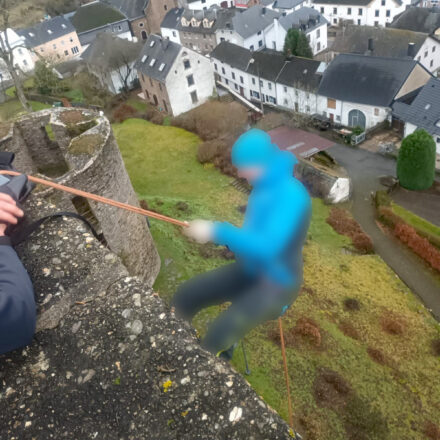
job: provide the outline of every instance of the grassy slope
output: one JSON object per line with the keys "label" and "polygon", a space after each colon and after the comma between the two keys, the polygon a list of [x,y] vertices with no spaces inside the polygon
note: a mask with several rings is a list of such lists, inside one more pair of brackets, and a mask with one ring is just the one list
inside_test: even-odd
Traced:
{"label": "grassy slope", "polygon": [[[314,200],[314,214],[305,251],[305,283],[315,294],[302,294],[283,320],[286,333],[301,315],[313,318],[320,326],[323,339],[322,348],[318,349],[300,341],[295,348],[288,348],[289,369],[293,388],[292,393],[297,425],[301,419],[314,439],[347,439],[342,419],[345,412],[318,407],[314,399],[313,388],[317,368],[325,366],[339,372],[352,386],[362,401],[359,416],[347,415],[358,423],[367,420],[366,439],[425,439],[420,430],[425,420],[440,421],[440,383],[438,379],[440,360],[431,353],[430,340],[440,336],[440,329],[414,296],[377,256],[357,256],[343,251],[349,244],[347,239],[335,233],[325,222],[329,209],[318,200]],[[142,120],[129,120],[113,127],[134,186],[140,197],[146,199],[151,207],[181,219],[200,217],[241,221],[237,209],[246,199],[229,185],[230,180],[213,168],[200,166],[194,158],[199,138],[178,128],[156,126]],[[187,241],[175,227],[152,220],[152,232],[162,258],[162,270],[155,287],[168,300],[178,284],[192,275],[225,263],[225,260],[201,258],[197,246]],[[267,336],[276,323],[268,323],[251,332],[246,339],[252,374],[247,379],[266,400],[286,418],[287,412],[280,350]],[[407,322],[407,329],[402,337],[382,332],[380,318],[384,310],[393,310]],[[389,422],[390,435],[367,432],[374,424],[372,420],[374,408]],[[360,340],[350,339],[339,330],[338,323],[343,320],[350,321],[360,335]],[[367,347],[379,348],[385,355],[391,367],[379,365],[367,355]],[[212,307],[195,318],[195,324],[200,330],[219,311]],[[341,303],[348,297],[357,298],[362,306],[358,312],[346,312]],[[239,371],[244,372],[242,355],[239,349],[232,361]],[[180,212],[174,204],[183,200],[190,206],[191,212]],[[412,424],[418,431],[411,430]]]}
{"label": "grassy slope", "polygon": [[[12,119],[25,113],[25,112],[17,98],[6,102],[0,105],[0,122],[3,122]],[[51,107],[50,105],[42,103],[35,101],[29,101],[33,111],[36,111]]]}

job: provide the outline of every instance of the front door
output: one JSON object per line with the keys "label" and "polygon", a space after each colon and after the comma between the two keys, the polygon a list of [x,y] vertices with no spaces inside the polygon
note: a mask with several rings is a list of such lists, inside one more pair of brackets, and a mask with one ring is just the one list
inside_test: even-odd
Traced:
{"label": "front door", "polygon": [[157,106],[158,104],[158,99],[156,95],[153,95],[154,104]]}
{"label": "front door", "polygon": [[361,111],[356,109],[349,111],[348,118],[348,124],[350,127],[354,127],[358,126],[365,129],[366,125],[366,118],[365,114]]}
{"label": "front door", "polygon": [[242,86],[240,86],[240,95],[244,97],[244,90]]}

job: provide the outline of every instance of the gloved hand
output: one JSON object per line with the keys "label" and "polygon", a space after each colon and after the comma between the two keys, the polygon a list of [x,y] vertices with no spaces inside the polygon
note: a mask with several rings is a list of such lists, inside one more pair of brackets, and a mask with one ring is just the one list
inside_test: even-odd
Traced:
{"label": "gloved hand", "polygon": [[191,238],[200,244],[204,244],[211,240],[213,235],[213,222],[205,220],[195,220],[190,222],[189,221],[189,226],[184,228],[184,233],[187,237]]}

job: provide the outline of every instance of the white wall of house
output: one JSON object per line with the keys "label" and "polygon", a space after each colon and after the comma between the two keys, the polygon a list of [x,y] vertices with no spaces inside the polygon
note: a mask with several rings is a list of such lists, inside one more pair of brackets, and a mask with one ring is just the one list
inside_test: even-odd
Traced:
{"label": "white wall of house", "polygon": [[415,60],[419,61],[427,70],[433,73],[440,70],[440,41],[429,36],[425,41],[419,50],[415,57]]}
{"label": "white wall of house", "polygon": [[[214,77],[210,60],[194,51],[182,48],[167,76],[165,83],[173,115],[176,116],[192,109],[206,102],[208,98],[212,96],[214,89]],[[194,81],[194,85],[189,85],[187,79],[191,74]],[[193,102],[191,95],[192,91],[197,93],[197,101]],[[184,64],[184,60],[190,60],[190,68],[185,69]]]}
{"label": "white wall of house", "polygon": [[223,41],[227,41],[234,44],[244,47],[244,40],[239,34],[232,30],[226,29],[219,29],[217,30],[216,31],[216,40],[217,44],[219,44]]}
{"label": "white wall of house", "polygon": [[[279,51],[283,51],[284,47],[284,44],[287,33],[286,29],[280,25],[279,20],[275,19],[273,24],[265,33],[265,44],[267,48]],[[318,27],[306,32],[314,56],[327,48],[327,23],[323,23]]]}
{"label": "white wall of house", "polygon": [[179,36],[179,31],[176,29],[161,27],[161,34],[164,38],[168,38],[171,41],[177,43],[181,45],[180,34]]}
{"label": "white wall of house", "polygon": [[334,102],[323,96],[318,96],[317,112],[324,115],[345,126],[349,126],[349,115],[351,110],[360,110],[365,116],[365,128],[369,129],[389,118],[391,111],[389,107],[380,107],[337,100],[335,100],[335,108],[330,107]]}
{"label": "white wall of house", "polygon": [[332,25],[336,25],[342,20],[351,20],[355,24],[372,26],[377,25],[386,26],[387,23],[391,23],[394,17],[405,10],[405,4],[399,5],[393,0],[374,0],[366,6],[352,5],[346,4],[342,5],[337,3],[337,1],[333,4],[320,4],[318,0],[314,2],[314,8],[321,12],[329,22]]}
{"label": "white wall of house", "polygon": [[266,36],[266,32],[269,32],[273,25],[274,24],[270,24],[264,29],[246,38],[244,38],[236,32],[232,30],[226,29],[220,29],[216,31],[216,41],[218,45],[223,41],[227,41],[245,48],[252,50],[262,50],[265,46]]}
{"label": "white wall of house", "polygon": [[[4,31],[0,33],[0,38],[4,41],[6,41],[6,37],[7,35],[8,42],[12,50],[14,61],[14,65],[20,70],[26,73],[33,70],[35,66],[32,55],[31,51],[25,47],[25,38],[20,36],[13,30],[9,28],[6,32],[6,36]],[[5,76],[9,76],[9,72],[2,72]],[[3,69],[4,65],[0,69],[4,70]]]}
{"label": "white wall of house", "polygon": [[[415,125],[411,123],[407,122],[405,122],[404,129],[404,137],[408,136],[408,135],[413,133],[414,131],[418,129],[419,128]],[[436,144],[436,151],[439,156],[440,154],[440,135],[432,135],[434,140]]]}
{"label": "white wall of house", "polygon": [[317,112],[317,106],[318,98],[316,93],[278,83],[277,88],[278,105],[289,109],[298,112],[308,114],[313,114]]}
{"label": "white wall of house", "polygon": [[221,82],[232,89],[238,93],[242,93],[247,100],[251,100],[250,75],[247,73],[238,69],[234,69],[229,65],[221,62],[215,59],[212,59],[212,64],[214,72],[220,77]]}

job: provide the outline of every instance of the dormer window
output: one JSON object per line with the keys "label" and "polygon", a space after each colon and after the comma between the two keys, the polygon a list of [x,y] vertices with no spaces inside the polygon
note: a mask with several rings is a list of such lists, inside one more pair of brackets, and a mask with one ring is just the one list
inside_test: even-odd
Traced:
{"label": "dormer window", "polygon": [[63,29],[66,29],[67,27],[64,23],[61,25]]}
{"label": "dormer window", "polygon": [[163,71],[165,67],[165,63],[162,63],[159,68],[159,71],[163,72],[161,71]]}
{"label": "dormer window", "polygon": [[52,31],[52,30],[49,29],[47,32],[50,34],[54,33]]}
{"label": "dormer window", "polygon": [[33,32],[29,32],[29,34],[31,37],[35,37],[35,34]]}
{"label": "dormer window", "polygon": [[143,55],[142,59],[141,60],[142,63],[145,63],[148,58],[148,55]]}

